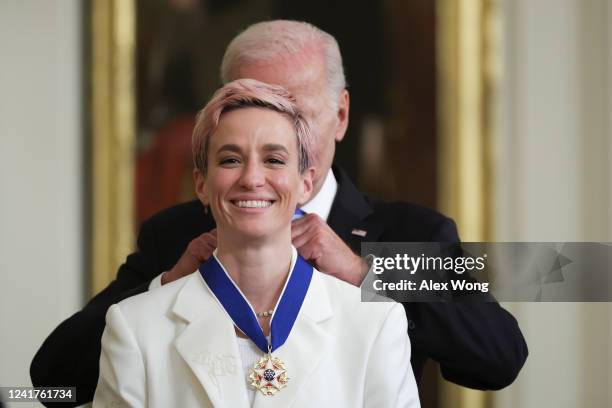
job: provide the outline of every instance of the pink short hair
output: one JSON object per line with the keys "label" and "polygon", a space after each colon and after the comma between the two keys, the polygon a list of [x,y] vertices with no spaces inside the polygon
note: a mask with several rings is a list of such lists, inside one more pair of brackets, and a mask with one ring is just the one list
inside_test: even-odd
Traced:
{"label": "pink short hair", "polygon": [[280,86],[267,84],[253,79],[239,79],[228,83],[218,90],[197,116],[192,139],[192,154],[195,167],[202,173],[206,174],[208,159],[209,138],[218,126],[222,114],[229,111],[249,107],[256,107],[273,110],[287,116],[291,121],[295,130],[298,155],[298,169],[301,174],[312,165],[312,149],[311,134],[309,126],[297,105],[294,97],[284,88]]}

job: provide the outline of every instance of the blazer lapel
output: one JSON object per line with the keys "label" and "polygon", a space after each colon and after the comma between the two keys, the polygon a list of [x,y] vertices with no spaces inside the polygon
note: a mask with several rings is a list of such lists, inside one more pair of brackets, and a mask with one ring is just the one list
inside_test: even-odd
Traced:
{"label": "blazer lapel", "polygon": [[178,352],[188,365],[203,387],[212,404],[216,407],[249,407],[246,391],[246,378],[241,367],[241,363],[234,329],[232,323],[205,284],[197,271],[189,279],[177,297],[173,312],[187,322],[187,326],[177,337],[174,343]]}
{"label": "blazer lapel", "polygon": [[285,364],[289,380],[288,385],[273,396],[265,396],[258,392],[255,398],[253,408],[285,408],[291,406],[318,366],[328,353],[331,337],[322,326],[322,322],[332,317],[332,311],[327,292],[321,280],[319,273],[315,271],[307,295],[301,308],[300,313],[285,344],[273,353],[274,356],[280,358]]}
{"label": "blazer lapel", "polygon": [[359,254],[361,251],[361,242],[377,242],[383,231],[383,225],[379,222],[373,222],[369,218],[374,212],[371,206],[361,192],[359,192],[355,186],[341,168],[337,166],[333,166],[334,174],[338,182],[338,189],[327,221],[330,226],[343,241],[349,245],[353,251]]}

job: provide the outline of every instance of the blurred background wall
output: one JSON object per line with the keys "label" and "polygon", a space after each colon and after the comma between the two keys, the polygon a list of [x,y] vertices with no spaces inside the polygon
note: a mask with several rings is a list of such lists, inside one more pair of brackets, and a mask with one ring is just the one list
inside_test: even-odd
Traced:
{"label": "blurred background wall", "polygon": [[[493,186],[495,241],[612,241],[612,13],[612,2],[608,0],[506,0],[501,2],[503,19],[503,80],[496,98],[496,128],[493,141],[493,163],[495,171]],[[519,321],[529,347],[530,355],[517,381],[505,390],[493,394],[494,406],[499,408],[522,407],[612,407],[612,306],[606,303],[515,303],[505,305]]]}
{"label": "blurred background wall", "polygon": [[[86,295],[84,282],[88,273],[84,263],[85,240],[83,211],[85,207],[84,178],[87,173],[83,147],[86,142],[83,126],[83,64],[81,48],[84,35],[80,1],[52,0],[27,1],[8,0],[0,2],[0,304],[0,386],[30,386],[29,362],[44,339],[58,323],[82,307]],[[24,402],[13,406],[29,406]]]}

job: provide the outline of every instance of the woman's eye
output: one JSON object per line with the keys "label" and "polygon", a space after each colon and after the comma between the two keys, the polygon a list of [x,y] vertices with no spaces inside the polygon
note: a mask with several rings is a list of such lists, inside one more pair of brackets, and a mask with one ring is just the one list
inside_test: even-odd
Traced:
{"label": "woman's eye", "polygon": [[274,165],[284,165],[285,163],[284,159],[273,157],[267,159],[267,162]]}
{"label": "woman's eye", "polygon": [[230,165],[239,164],[239,160],[237,158],[233,157],[230,157],[226,158],[220,159],[219,163],[222,165]]}

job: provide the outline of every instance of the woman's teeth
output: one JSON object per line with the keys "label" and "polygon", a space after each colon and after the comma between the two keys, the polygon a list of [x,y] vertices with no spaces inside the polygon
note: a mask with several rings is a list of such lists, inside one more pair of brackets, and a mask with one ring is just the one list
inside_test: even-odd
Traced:
{"label": "woman's teeth", "polygon": [[269,207],[272,203],[271,201],[255,200],[241,200],[236,202],[237,206],[243,208],[258,208]]}

